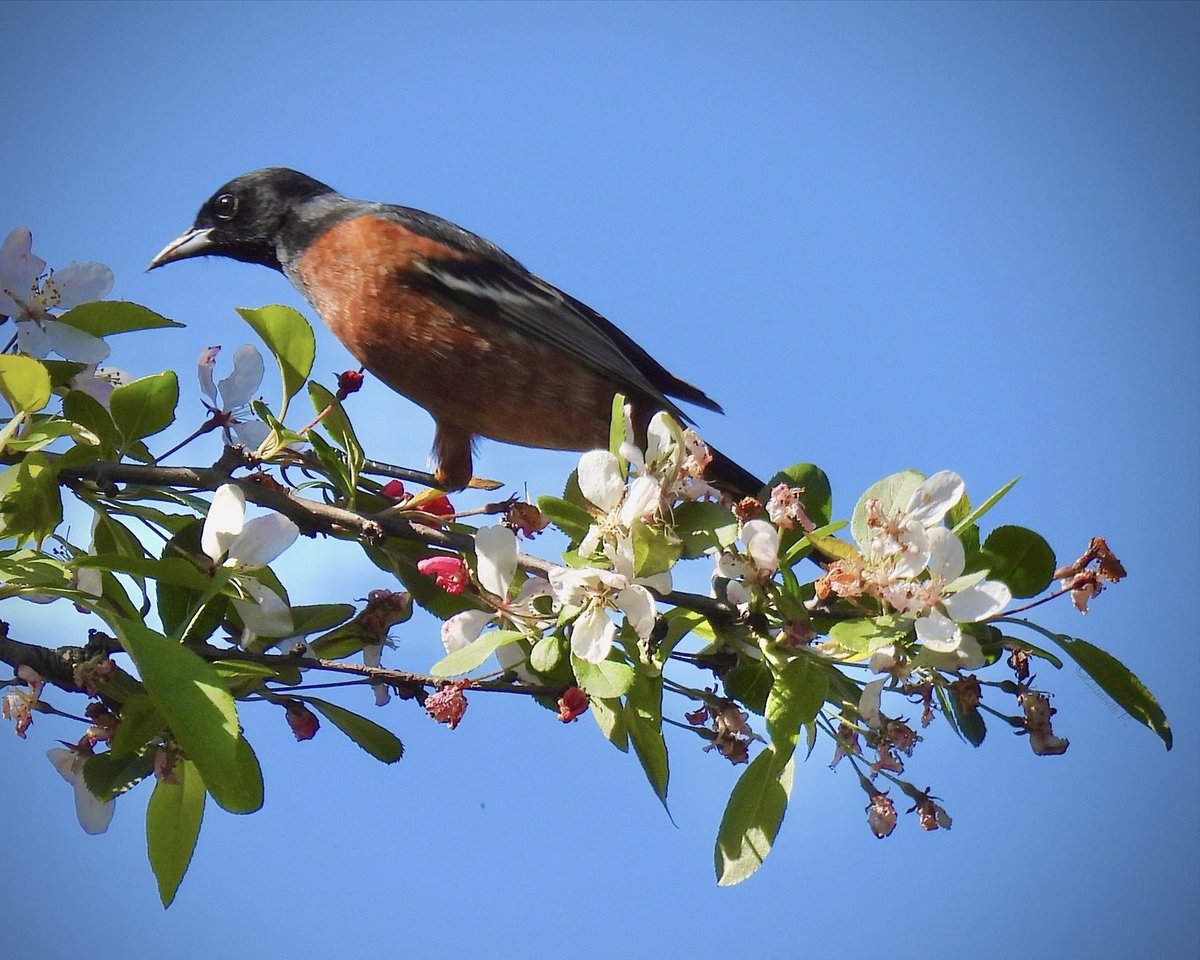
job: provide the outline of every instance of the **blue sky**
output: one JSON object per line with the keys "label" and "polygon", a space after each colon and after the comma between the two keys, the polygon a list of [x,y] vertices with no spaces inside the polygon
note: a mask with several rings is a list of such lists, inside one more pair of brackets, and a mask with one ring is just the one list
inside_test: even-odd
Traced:
{"label": "blue sky", "polygon": [[[107,836],[85,838],[43,750],[73,727],[40,716],[26,743],[0,731],[6,876],[0,913],[12,935],[62,958],[136,939],[182,958],[292,951],[370,958],[413,950],[524,958],[532,955],[696,957],[751,946],[755,952],[853,950],[906,959],[946,948],[1005,958],[1020,949],[1070,956],[1182,955],[1198,936],[1197,725],[1184,654],[1192,650],[1200,406],[1200,6],[1193,4],[463,4],[6,4],[0,6],[8,53],[0,230],[27,223],[45,260],[102,259],[118,276],[113,295],[143,302],[189,327],[120,342],[114,359],[140,375],[175,366],[185,383],[179,437],[202,418],[192,364],[203,345],[251,340],[232,306],[303,302],[279,274],[230,262],[194,262],[143,275],[142,267],[225,179],[267,163],[297,167],[350,194],[426,208],[479,232],[620,325],[673,370],[704,387],[728,412],[698,417],[705,436],[761,473],[805,459],[829,472],[843,517],[868,483],[900,468],[959,470],[977,500],[1017,473],[1024,478],[992,517],[1039,528],[1066,560],[1101,533],[1131,569],[1130,580],[1099,598],[1086,620],[1063,604],[1046,610],[1043,623],[1093,640],[1125,660],[1157,694],[1176,727],[1175,751],[1117,714],[1070,668],[1040,681],[1056,693],[1056,730],[1073,741],[1064,758],[1040,758],[998,728],[979,752],[932,727],[908,769],[934,785],[955,818],[953,832],[924,835],[907,821],[884,843],[869,835],[851,771],[828,772],[824,744],[801,770],[776,851],[758,876],[729,891],[712,883],[711,841],[736,771],[687,737],[672,739],[672,827],[631,759],[606,745],[589,719],[563,728],[534,705],[479,695],[453,734],[402,702],[374,715],[406,740],[407,758],[385,769],[329,730],[298,746],[275,712],[244,712],[268,779],[265,811],[243,819],[212,809],[176,905],[162,912],[143,853],[143,795],[123,799]],[[420,466],[432,435],[428,416],[375,383],[350,408],[370,452]],[[387,582],[349,549],[306,547],[278,570],[304,600],[349,600]],[[485,444],[477,462],[482,473],[554,493],[575,457]],[[8,601],[0,613],[21,639],[76,643],[87,624],[63,611]],[[439,655],[435,624],[414,620],[390,662],[422,669]],[[316,371],[346,369],[349,355],[320,329]]]}

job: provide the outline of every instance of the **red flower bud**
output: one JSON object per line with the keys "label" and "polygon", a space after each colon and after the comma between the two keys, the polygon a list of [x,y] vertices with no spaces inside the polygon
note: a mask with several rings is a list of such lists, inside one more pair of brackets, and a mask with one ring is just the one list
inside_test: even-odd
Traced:
{"label": "red flower bud", "polygon": [[558,717],[563,723],[572,722],[588,709],[589,700],[586,694],[578,687],[572,686],[565,691],[563,695],[558,701],[559,710]]}
{"label": "red flower bud", "polygon": [[382,496],[398,501],[405,499],[406,495],[405,487],[401,481],[397,479],[393,479],[384,485],[380,492]]}
{"label": "red flower bud", "polygon": [[312,739],[319,728],[319,718],[300,701],[292,700],[285,705],[287,721],[298,742]]}
{"label": "red flower bud", "polygon": [[349,395],[358,391],[362,387],[364,380],[364,375],[361,370],[347,370],[337,375],[337,386],[336,397],[338,401],[344,400]]}

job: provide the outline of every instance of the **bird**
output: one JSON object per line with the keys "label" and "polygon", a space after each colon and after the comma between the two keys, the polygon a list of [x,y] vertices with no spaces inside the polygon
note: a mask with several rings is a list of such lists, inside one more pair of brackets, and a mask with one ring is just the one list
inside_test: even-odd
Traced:
{"label": "bird", "polygon": [[[593,309],[539,277],[495,244],[441,217],[409,207],[350,198],[310,176],[283,166],[250,171],[221,186],[201,207],[192,226],[155,255],[146,270],[194,257],[218,256],[282,271],[359,363],[375,377],[427,410],[435,422],[432,458],[436,483],[443,490],[462,489],[474,475],[473,449],[478,436],[534,448],[581,450],[607,447],[613,399],[618,392],[627,398],[640,439],[652,414],[662,410],[684,423],[692,423],[675,399],[720,413],[722,408],[699,388],[671,373],[622,330]],[[758,495],[764,486],[755,475],[711,447],[705,478],[716,488],[739,497]]]}

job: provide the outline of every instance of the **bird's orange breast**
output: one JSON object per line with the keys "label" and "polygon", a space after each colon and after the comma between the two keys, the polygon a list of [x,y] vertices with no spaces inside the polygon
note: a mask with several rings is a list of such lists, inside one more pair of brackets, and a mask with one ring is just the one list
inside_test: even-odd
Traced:
{"label": "bird's orange breast", "polygon": [[418,265],[422,259],[449,259],[470,256],[394,222],[367,214],[337,223],[312,242],[290,274],[331,330],[370,373],[428,410],[437,421],[471,433],[526,446],[575,449],[606,445],[614,385],[553,347],[519,333],[506,324],[443,298],[432,299]]}

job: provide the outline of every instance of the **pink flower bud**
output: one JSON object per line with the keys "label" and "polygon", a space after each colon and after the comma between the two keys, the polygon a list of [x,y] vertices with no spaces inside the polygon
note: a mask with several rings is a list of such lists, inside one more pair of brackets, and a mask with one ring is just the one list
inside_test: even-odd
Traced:
{"label": "pink flower bud", "polygon": [[461,558],[443,554],[422,559],[417,564],[418,571],[426,575],[435,577],[437,585],[450,594],[461,594],[469,581],[467,566]]}

